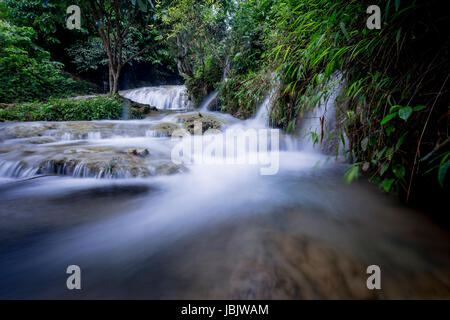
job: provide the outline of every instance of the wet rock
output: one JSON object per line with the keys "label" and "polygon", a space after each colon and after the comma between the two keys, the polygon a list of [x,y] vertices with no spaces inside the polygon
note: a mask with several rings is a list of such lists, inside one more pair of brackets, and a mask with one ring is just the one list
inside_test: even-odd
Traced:
{"label": "wet rock", "polygon": [[[7,176],[16,177],[51,174],[79,177],[114,178],[127,178],[169,174],[181,172],[185,169],[173,163],[170,159],[170,149],[162,148],[156,148],[150,153],[148,146],[135,145],[134,141],[130,139],[130,144],[124,143],[115,144],[105,140],[115,136],[137,137],[142,138],[156,132],[160,135],[169,136],[176,129],[181,127],[177,123],[127,122],[76,121],[72,122],[44,123],[39,122],[22,124],[18,123],[10,123],[0,128],[0,139],[19,139],[14,143],[0,144],[0,154],[5,162],[4,169],[8,169]],[[20,163],[21,159],[27,159],[27,163]],[[156,146],[160,144],[155,142]]]}
{"label": "wet rock", "polygon": [[30,123],[32,124],[26,123],[19,123],[15,124],[8,125],[4,130],[4,134],[5,133],[7,137],[22,138],[36,137],[40,137],[44,135],[47,131],[55,129],[56,125],[52,123]]}
{"label": "wet rock", "polygon": [[152,129],[156,132],[156,136],[172,136],[173,131],[179,129],[179,126],[175,125],[177,124],[169,123],[159,123]]}
{"label": "wet rock", "polygon": [[113,156],[108,159],[101,159],[85,157],[83,159],[75,157],[64,157],[57,159],[49,159],[40,163],[39,174],[48,174],[71,175],[75,177],[86,178],[86,177],[109,178],[144,177],[149,175],[150,173],[145,163],[132,158],[129,156]]}
{"label": "wet rock", "polygon": [[145,157],[149,155],[149,153],[148,149],[130,149],[128,152],[128,154],[136,156]]}
{"label": "wet rock", "polygon": [[172,162],[173,161],[157,161],[153,163],[152,162],[151,168],[152,166],[152,174],[155,175],[169,175],[173,174],[187,171],[188,170],[184,166],[178,165]]}
{"label": "wet rock", "polygon": [[132,119],[141,119],[143,118],[150,113],[158,110],[156,107],[136,102],[124,97],[121,97],[122,101],[122,104],[124,107],[129,109],[129,117]]}
{"label": "wet rock", "polygon": [[32,137],[34,138],[27,139],[26,142],[32,144],[44,144],[56,142],[56,139],[55,139],[51,137]]}
{"label": "wet rock", "polygon": [[183,124],[183,128],[187,130],[189,133],[194,134],[195,124],[197,123],[201,123],[201,132],[202,134],[209,129],[222,130],[224,124],[222,120],[212,115],[208,114],[194,113],[196,114],[191,114],[181,115],[177,116],[178,120]]}

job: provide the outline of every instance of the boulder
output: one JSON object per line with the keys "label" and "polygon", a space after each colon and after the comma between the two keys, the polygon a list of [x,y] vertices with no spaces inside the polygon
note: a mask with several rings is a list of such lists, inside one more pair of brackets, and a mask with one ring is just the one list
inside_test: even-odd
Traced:
{"label": "boulder", "polygon": [[195,113],[193,114],[186,114],[177,116],[177,119],[183,124],[183,128],[187,130],[190,134],[195,134],[194,131],[195,123],[197,122],[201,123],[201,132],[202,134],[209,129],[222,130],[224,124],[222,120],[210,114]]}

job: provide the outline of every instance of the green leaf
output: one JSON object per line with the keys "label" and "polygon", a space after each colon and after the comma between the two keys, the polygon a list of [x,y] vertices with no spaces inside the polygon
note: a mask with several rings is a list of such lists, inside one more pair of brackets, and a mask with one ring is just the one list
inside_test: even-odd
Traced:
{"label": "green leaf", "polygon": [[394,148],[390,147],[392,148],[387,149],[386,152],[386,157],[389,161],[393,159],[392,158],[394,154]]}
{"label": "green leaf", "polygon": [[415,112],[420,111],[426,108],[426,106],[422,105],[418,106],[417,106],[413,108],[414,113]]}
{"label": "green leaf", "polygon": [[393,106],[389,109],[389,113],[392,113],[397,110],[403,107],[399,105],[395,105]]}
{"label": "green leaf", "polygon": [[395,131],[395,126],[391,125],[387,127],[385,131],[386,131],[387,136],[390,136],[391,133]]}
{"label": "green leaf", "polygon": [[404,166],[403,166],[399,164],[395,164],[392,169],[393,172],[396,177],[402,180],[404,179],[405,174],[405,170]]}
{"label": "green leaf", "polygon": [[401,28],[399,28],[398,32],[397,30],[396,39],[397,44],[398,43],[400,39],[401,35]]}
{"label": "green leaf", "polygon": [[440,166],[438,173],[438,180],[442,188],[443,186],[444,188],[444,182],[446,175],[447,172],[450,166],[450,161],[448,161],[446,162]]}
{"label": "green leaf", "polygon": [[380,158],[383,156],[387,149],[387,147],[385,147],[381,150],[376,152],[376,158],[375,156],[376,160],[382,159]]}
{"label": "green leaf", "polygon": [[397,112],[393,113],[391,113],[384,117],[381,122],[380,124],[383,125],[388,122],[392,119],[397,115]]}
{"label": "green leaf", "polygon": [[348,167],[344,176],[345,180],[346,183],[348,184],[352,182],[356,177],[357,179],[359,168],[359,162]]}
{"label": "green leaf", "polygon": [[413,111],[412,107],[406,106],[404,107],[403,107],[398,111],[399,117],[405,121],[409,118]]}
{"label": "green leaf", "polygon": [[394,179],[384,179],[382,183],[381,184],[382,188],[387,192],[389,192],[391,188],[394,181]]}
{"label": "green leaf", "polygon": [[386,162],[382,164],[380,174],[381,176],[386,172],[389,167],[389,162]]}
{"label": "green leaf", "polygon": [[408,132],[405,132],[399,139],[396,144],[395,149],[396,150],[398,150],[403,143],[406,136]]}
{"label": "green leaf", "polygon": [[346,25],[342,22],[339,23],[341,24],[339,24],[342,31],[346,38],[348,39],[350,38],[345,26]]}

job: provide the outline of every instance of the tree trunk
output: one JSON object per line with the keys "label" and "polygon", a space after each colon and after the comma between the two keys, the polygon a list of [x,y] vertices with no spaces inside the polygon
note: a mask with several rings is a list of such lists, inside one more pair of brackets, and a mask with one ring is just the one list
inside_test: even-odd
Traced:
{"label": "tree trunk", "polygon": [[113,87],[112,93],[114,94],[118,93],[118,76],[114,76]]}
{"label": "tree trunk", "polygon": [[112,94],[113,92],[113,73],[111,69],[111,65],[109,68],[109,93]]}
{"label": "tree trunk", "polygon": [[113,84],[112,93],[114,94],[118,93],[119,87],[120,68],[119,66],[117,69],[117,71],[114,75],[113,73]]}

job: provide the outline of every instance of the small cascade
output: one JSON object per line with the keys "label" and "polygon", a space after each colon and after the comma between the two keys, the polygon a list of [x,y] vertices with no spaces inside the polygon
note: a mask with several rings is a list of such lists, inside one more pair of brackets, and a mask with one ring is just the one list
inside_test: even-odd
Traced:
{"label": "small cascade", "polygon": [[90,140],[98,140],[102,139],[102,137],[101,132],[88,132],[87,139]]}
{"label": "small cascade", "polygon": [[22,161],[10,161],[0,160],[0,177],[9,178],[24,178],[31,177],[37,174],[39,168],[32,168],[26,166],[26,164]]}
{"label": "small cascade", "polygon": [[269,122],[269,113],[271,109],[274,95],[276,91],[277,90],[272,90],[265,98],[262,103],[258,106],[256,114],[254,118],[250,120],[251,126],[258,127],[264,127],[268,126]]}
{"label": "small cascade", "polygon": [[109,179],[116,179],[133,178],[134,176],[130,170],[119,168],[115,168],[113,169],[107,166],[90,166],[89,164],[82,161],[78,163],[72,161],[66,162],[56,161],[50,160],[40,164],[37,168],[28,169],[21,175],[16,177],[24,178],[25,177],[30,177],[41,174],[59,175],[66,176],[71,176],[75,178],[86,178]]}
{"label": "small cascade", "polygon": [[90,132],[83,134],[75,134],[67,132],[64,132],[60,137],[61,141],[65,141],[70,142],[68,141],[85,140],[98,140],[102,139],[102,135],[101,132]]}
{"label": "small cascade", "polygon": [[267,123],[268,119],[268,115],[270,108],[271,105],[270,102],[272,96],[270,95],[268,95],[263,101],[259,107],[254,119],[255,120],[259,122],[263,122]]}
{"label": "small cascade", "polygon": [[61,136],[61,140],[63,141],[67,141],[78,140],[76,139],[74,134],[68,133],[67,132],[65,133]]}
{"label": "small cascade", "polygon": [[191,104],[188,97],[185,85],[165,85],[167,86],[150,87],[146,87],[135,89],[133,89],[121,92],[122,96],[138,103],[146,104],[164,110],[185,110],[190,108]]}
{"label": "small cascade", "polygon": [[[301,125],[301,130],[303,138],[300,148],[305,151],[315,152],[319,151],[327,153],[331,152],[330,148],[331,144],[327,142],[328,138],[327,134],[337,129],[336,118],[336,100],[342,89],[342,78],[341,74],[334,74],[329,81],[329,95],[323,97],[315,108],[307,114]],[[317,138],[318,142],[314,143],[313,135]]]}
{"label": "small cascade", "polygon": [[216,99],[219,92],[218,91],[214,91],[205,97],[199,106],[198,110],[201,111],[207,111],[209,110],[210,106],[215,100]]}

